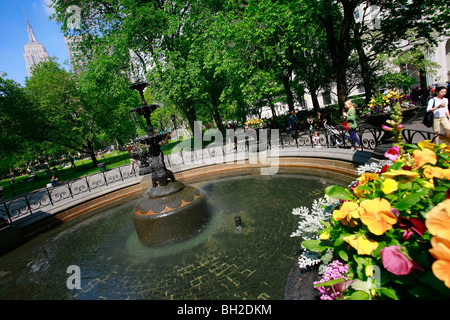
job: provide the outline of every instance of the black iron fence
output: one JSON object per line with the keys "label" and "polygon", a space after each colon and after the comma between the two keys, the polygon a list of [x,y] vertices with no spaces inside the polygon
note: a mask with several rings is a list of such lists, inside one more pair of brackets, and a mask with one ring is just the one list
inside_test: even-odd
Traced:
{"label": "black iron fence", "polygon": [[[266,139],[261,147],[257,138],[255,142],[254,137],[260,138],[262,134],[254,135],[240,135],[235,141],[225,141],[223,145],[211,145],[200,150],[193,150],[189,149],[177,152],[173,152],[169,155],[165,157],[166,165],[173,170],[179,170],[186,166],[202,164],[205,165],[217,163],[234,157],[226,157],[232,153],[236,153],[242,155],[234,158],[235,160],[246,159],[249,152],[261,151],[265,148],[273,148],[274,141],[272,141],[270,132],[267,132]],[[352,144],[348,132],[342,129],[337,129],[331,130],[324,128],[317,130],[298,132],[293,135],[283,132],[278,135],[279,138],[276,143],[276,147],[283,149],[288,148],[296,148],[305,147],[312,148],[341,149],[349,149]],[[357,128],[357,135],[365,151],[372,152],[386,137],[386,132],[379,128],[369,127],[371,128]],[[404,142],[410,144],[416,144],[423,140],[433,140],[433,132],[405,129],[402,131]],[[314,137],[316,131],[318,132],[318,136]]]}
{"label": "black iron fence", "polygon": [[[347,130],[332,130],[324,128],[319,130],[299,132],[293,135],[282,133],[278,134],[278,139],[271,139],[272,135],[269,131],[266,140],[260,146],[259,133],[254,140],[255,135],[242,135],[234,141],[225,141],[223,145],[210,145],[200,150],[181,150],[165,156],[166,166],[173,171],[178,171],[190,165],[205,165],[218,163],[231,154],[238,153],[243,157],[233,158],[238,161],[248,158],[249,153],[255,151],[255,147],[261,151],[261,147],[266,148],[298,148],[302,147],[321,148],[348,148],[352,145]],[[7,223],[42,210],[49,206],[56,206],[61,201],[78,197],[86,193],[94,192],[98,189],[131,179],[136,178],[138,174],[134,167],[130,171],[130,165],[123,166],[68,181],[55,187],[49,187],[4,201],[0,205],[0,219]],[[385,132],[378,128],[359,128],[356,133],[366,151],[372,151],[382,142]],[[415,144],[423,140],[433,140],[433,132],[404,129],[403,134],[404,141],[409,144]],[[275,140],[277,145],[273,146]]]}
{"label": "black iron fence", "polygon": [[22,217],[41,211],[49,206],[53,207],[65,200],[83,196],[83,194],[95,192],[102,188],[137,177],[136,169],[127,165],[96,173],[65,182],[54,187],[48,187],[23,195],[15,197],[0,204],[0,218],[9,222],[9,223]]}

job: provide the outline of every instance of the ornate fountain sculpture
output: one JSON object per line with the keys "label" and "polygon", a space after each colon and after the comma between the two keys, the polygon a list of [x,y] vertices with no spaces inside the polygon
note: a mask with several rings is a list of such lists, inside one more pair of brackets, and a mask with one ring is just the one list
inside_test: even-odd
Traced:
{"label": "ornate fountain sculpture", "polygon": [[204,192],[197,188],[183,184],[175,179],[173,172],[167,169],[164,160],[164,156],[161,150],[161,145],[167,139],[168,133],[156,134],[150,121],[151,113],[160,106],[154,104],[148,105],[145,100],[143,92],[148,83],[138,81],[129,87],[139,92],[142,100],[141,106],[130,110],[145,118],[147,125],[146,136],[134,141],[145,146],[145,151],[139,154],[140,170],[138,175],[143,176],[151,173],[152,185],[145,194],[143,198],[134,209],[133,220],[139,239],[143,243],[150,246],[163,246],[179,242],[201,231],[209,221],[209,210]]}

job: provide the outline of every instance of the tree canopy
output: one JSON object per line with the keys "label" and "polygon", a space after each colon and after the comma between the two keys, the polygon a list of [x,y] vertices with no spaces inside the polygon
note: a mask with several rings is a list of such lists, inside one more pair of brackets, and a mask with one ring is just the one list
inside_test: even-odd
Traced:
{"label": "tree canopy", "polygon": [[[330,93],[335,86],[339,107],[342,108],[351,88],[356,85],[364,85],[366,101],[370,100],[373,91],[393,81],[407,83],[411,79],[391,73],[380,77],[380,56],[387,56],[393,61],[402,61],[399,52],[422,47],[426,44],[434,45],[449,28],[449,8],[446,0],[369,0],[190,0],[52,0],[55,13],[51,18],[61,23],[61,29],[65,36],[75,37],[79,61],[72,64],[78,67],[72,72],[66,71],[54,61],[39,64],[23,88],[2,77],[1,115],[2,143],[5,147],[1,159],[12,159],[13,155],[8,151],[12,141],[23,144],[24,149],[40,143],[58,144],[70,149],[89,153],[92,157],[96,145],[109,142],[123,144],[136,134],[128,111],[139,104],[139,95],[128,88],[132,81],[145,79],[148,84],[146,91],[152,102],[167,106],[151,119],[162,127],[167,126],[169,114],[175,113],[192,128],[196,120],[211,123],[223,131],[225,121],[236,120],[244,122],[249,115],[260,114],[262,106],[270,106],[275,115],[274,103],[283,102],[293,111],[296,102],[301,101],[306,92],[311,95],[315,112],[319,109],[318,94],[324,91]],[[73,24],[73,11],[67,9],[72,4],[81,9],[79,24]],[[420,60],[422,56],[415,55],[419,68],[427,68]],[[137,64],[130,63],[130,51],[134,54]],[[24,128],[35,128],[31,136]],[[34,117],[24,117],[31,112]]]}

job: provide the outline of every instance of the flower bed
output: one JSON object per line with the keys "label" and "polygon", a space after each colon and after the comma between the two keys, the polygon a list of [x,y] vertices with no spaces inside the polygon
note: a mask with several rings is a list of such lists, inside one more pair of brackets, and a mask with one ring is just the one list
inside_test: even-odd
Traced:
{"label": "flower bed", "polygon": [[246,122],[245,121],[245,126],[248,128],[258,129],[263,127],[264,121],[261,119],[252,119]]}
{"label": "flower bed", "polygon": [[380,94],[372,98],[369,104],[364,107],[361,113],[361,118],[367,118],[375,116],[386,115],[390,115],[393,110],[393,105],[399,104],[403,110],[409,109],[415,106],[410,96],[392,91],[385,95]]}
{"label": "flower bed", "polygon": [[[385,155],[389,160],[359,168],[361,176],[347,188],[336,186],[330,186],[325,189],[325,197],[315,202],[311,215],[306,208],[294,209],[293,213],[303,217],[298,230],[291,235],[301,237],[303,251],[299,258],[299,268],[306,268],[320,264],[322,279],[314,285],[322,294],[321,299],[450,299],[450,146],[445,144],[436,145],[427,140],[414,145],[404,145],[401,140],[401,118],[392,116],[388,130],[393,131],[395,144]],[[399,103],[394,114],[401,115]]]}

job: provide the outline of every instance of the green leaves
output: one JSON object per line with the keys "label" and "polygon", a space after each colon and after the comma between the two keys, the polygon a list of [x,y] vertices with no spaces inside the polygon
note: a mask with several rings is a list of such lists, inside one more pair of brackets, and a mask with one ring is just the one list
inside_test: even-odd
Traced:
{"label": "green leaves", "polygon": [[336,279],[327,281],[320,283],[316,283],[314,286],[317,288],[327,286],[325,287],[330,287],[343,282],[348,280],[344,279],[346,278],[338,278],[340,279]]}
{"label": "green leaves", "polygon": [[332,198],[344,200],[351,200],[354,198],[353,197],[350,191],[340,186],[334,185],[330,186],[327,186],[324,191],[325,191],[325,194]]}
{"label": "green leaves", "polygon": [[302,246],[311,251],[316,252],[322,252],[329,248],[333,248],[332,247],[325,245],[322,241],[318,240],[306,240],[301,242]]}

